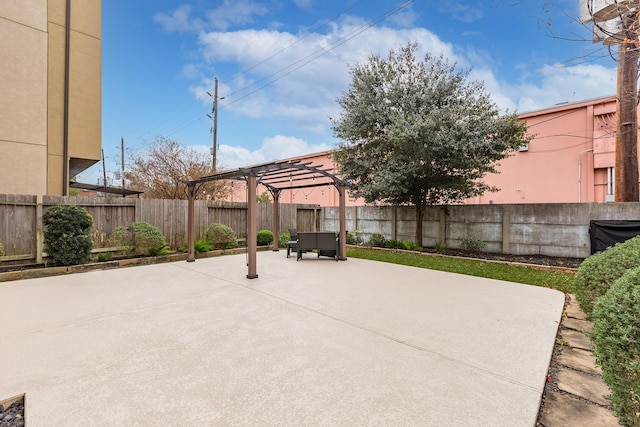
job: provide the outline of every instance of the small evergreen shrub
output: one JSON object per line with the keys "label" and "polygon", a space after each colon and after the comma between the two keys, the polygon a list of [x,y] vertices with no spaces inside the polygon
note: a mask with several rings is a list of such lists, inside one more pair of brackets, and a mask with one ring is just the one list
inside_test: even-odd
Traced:
{"label": "small evergreen shrub", "polygon": [[0,241],[0,256],[1,258],[4,254],[4,248],[2,243]]}
{"label": "small evergreen shrub", "polygon": [[237,247],[237,239],[235,234],[233,230],[229,227],[223,224],[213,223],[208,228],[206,234],[206,241],[211,244],[213,249],[229,249]]}
{"label": "small evergreen shrub", "polygon": [[388,248],[397,249],[404,249],[404,247],[403,242],[398,240],[392,239],[388,240],[387,239],[386,245]]}
{"label": "small evergreen shrub", "polygon": [[260,230],[257,234],[257,245],[260,246],[268,246],[268,245],[272,244],[274,236],[272,231],[268,230]]}
{"label": "small evergreen shrub", "polygon": [[640,426],[640,266],[629,270],[609,288],[606,294],[596,301],[592,316],[593,320],[593,327],[590,337],[594,347],[594,354],[598,363],[602,368],[603,378],[612,391],[609,397],[612,403],[614,411],[624,426]]}
{"label": "small evergreen shrub", "polygon": [[616,280],[620,278],[629,269],[640,265],[640,235],[621,243],[617,244],[601,252],[594,254],[583,261],[579,268],[574,280],[574,289],[576,296],[581,308],[588,317],[591,316],[595,302],[600,297],[606,294],[608,290]]}
{"label": "small evergreen shrub", "polygon": [[466,250],[473,251],[483,251],[487,247],[486,243],[482,240],[477,238],[466,238],[462,240],[461,244],[461,248]]}
{"label": "small evergreen shrub", "polygon": [[368,243],[370,246],[377,247],[385,247],[386,243],[386,238],[380,233],[373,233],[370,237]]}
{"label": "small evergreen shrub", "polygon": [[448,245],[447,244],[442,242],[436,241],[435,244],[434,249],[437,253],[441,253],[445,251],[448,247]]}
{"label": "small evergreen shrub", "polygon": [[286,248],[287,244],[291,239],[290,233],[288,232],[282,232],[280,233],[279,234],[279,247],[282,248]]}
{"label": "small evergreen shrub", "polygon": [[414,251],[421,251],[424,249],[415,242],[412,242],[404,240],[403,239],[402,244],[403,248],[407,250]]}
{"label": "small evergreen shrub", "polygon": [[146,222],[133,222],[128,226],[128,230],[131,234],[132,242],[132,250],[135,255],[144,255],[155,256],[167,254],[167,244],[164,236],[158,228]]}
{"label": "small evergreen shrub", "polygon": [[72,265],[85,263],[90,260],[90,255],[93,244],[91,237],[90,230],[93,224],[93,219],[89,213],[83,208],[75,205],[58,205],[50,208],[43,214],[43,224],[45,228],[44,235],[44,242],[46,246],[48,255],[56,264],[65,265]]}

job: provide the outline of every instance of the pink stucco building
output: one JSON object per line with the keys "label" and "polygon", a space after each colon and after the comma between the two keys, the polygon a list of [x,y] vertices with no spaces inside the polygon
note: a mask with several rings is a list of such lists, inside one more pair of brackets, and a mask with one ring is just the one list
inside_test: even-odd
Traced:
{"label": "pink stucco building", "polygon": [[[520,114],[520,119],[527,122],[529,132],[535,136],[531,142],[508,158],[501,161],[498,169],[501,173],[486,175],[485,182],[501,190],[466,200],[467,204],[557,203],[574,202],[602,202],[613,201],[615,190],[614,174],[615,158],[616,98],[612,96],[571,103],[560,104],[549,108]],[[338,194],[334,187],[329,186],[298,190],[285,190],[280,198],[280,203],[299,203],[318,204],[322,206],[338,206]],[[330,151],[295,158],[302,161],[330,168],[334,166]],[[246,197],[244,186],[235,182],[230,201],[244,201]],[[364,205],[364,200],[347,198],[347,206]],[[258,189],[258,194],[262,193],[265,189]]]}

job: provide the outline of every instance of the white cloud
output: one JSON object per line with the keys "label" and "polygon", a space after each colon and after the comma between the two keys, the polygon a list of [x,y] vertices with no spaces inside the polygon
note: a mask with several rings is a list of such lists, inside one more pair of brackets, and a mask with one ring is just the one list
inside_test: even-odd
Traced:
{"label": "white cloud", "polygon": [[157,13],[153,19],[162,26],[165,31],[174,32],[184,32],[198,30],[203,27],[203,22],[198,19],[191,19],[192,6],[186,5],[181,5],[168,14],[162,13]]}
{"label": "white cloud", "polygon": [[198,13],[206,17],[206,21],[198,17],[193,17],[194,12],[192,7],[188,5],[181,5],[168,14],[164,13],[157,13],[154,17],[154,21],[160,24],[165,31],[174,32],[182,32],[193,31],[197,32],[212,29],[226,31],[232,26],[241,26],[254,22],[254,18],[268,14],[269,10],[265,5],[249,0],[224,0],[222,4],[214,9],[210,9],[204,12]]}
{"label": "white cloud", "polygon": [[294,2],[298,7],[305,8],[309,8],[312,6],[313,2],[313,0],[294,0]]}
{"label": "white cloud", "polygon": [[234,168],[243,166],[263,163],[275,160],[285,159],[302,155],[320,152],[334,148],[328,144],[310,144],[306,141],[297,137],[278,135],[263,139],[261,146],[257,149],[252,151],[243,147],[226,145],[223,144],[219,146],[219,158],[222,159],[218,168],[223,169]]}
{"label": "white cloud", "polygon": [[266,15],[269,11],[265,5],[249,0],[224,0],[223,4],[216,8],[207,12],[206,15],[213,28],[225,31],[232,25],[244,25],[254,22],[254,16],[261,16]]}
{"label": "white cloud", "polygon": [[615,66],[610,68],[595,64],[579,65],[568,67],[556,64],[543,66],[532,76],[542,81],[537,85],[525,83],[509,87],[505,85],[505,92],[517,101],[519,112],[529,111],[549,107],[561,102],[574,102],[604,96],[612,95],[616,93],[617,72]]}
{"label": "white cloud", "polygon": [[409,28],[414,26],[415,22],[418,18],[418,14],[414,10],[411,4],[407,5],[403,9],[396,13],[392,15],[388,18],[388,22],[400,27]]}
{"label": "white cloud", "polygon": [[[224,90],[220,86],[220,93],[228,98],[220,106],[250,118],[285,118],[306,129],[327,135],[329,129],[329,117],[337,117],[339,110],[335,99],[347,89],[350,82],[348,68],[350,64],[366,62],[371,54],[386,56],[390,49],[396,49],[410,42],[418,42],[420,47],[418,55],[423,56],[428,52],[438,54],[442,52],[452,60],[464,64],[465,60],[454,52],[453,46],[440,40],[435,34],[423,28],[403,29],[399,30],[386,27],[366,29],[366,22],[359,18],[347,17],[332,26],[327,34],[316,33],[299,35],[272,30],[247,30],[231,32],[209,32],[200,34],[201,52],[205,61],[220,66],[224,63],[235,64],[239,71],[235,78],[226,81]],[[202,80],[202,85],[192,88],[193,93],[200,93],[211,88],[211,80]]]}

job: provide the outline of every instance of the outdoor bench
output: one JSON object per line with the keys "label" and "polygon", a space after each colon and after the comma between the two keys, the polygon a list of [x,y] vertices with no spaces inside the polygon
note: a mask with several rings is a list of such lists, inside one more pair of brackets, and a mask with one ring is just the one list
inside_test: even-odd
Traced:
{"label": "outdoor bench", "polygon": [[333,257],[338,262],[339,246],[338,238],[334,232],[298,232],[297,249],[297,258],[298,262],[302,258],[302,254],[307,251],[317,250],[318,257],[322,256]]}

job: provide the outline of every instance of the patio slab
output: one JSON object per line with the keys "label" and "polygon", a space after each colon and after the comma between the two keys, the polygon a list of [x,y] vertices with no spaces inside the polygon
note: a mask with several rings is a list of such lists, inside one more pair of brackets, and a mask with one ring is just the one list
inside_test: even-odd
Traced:
{"label": "patio slab", "polygon": [[237,255],[78,274],[0,283],[0,398],[26,393],[28,426],[71,425],[381,425],[534,426],[565,297],[561,292],[518,284],[355,259],[342,262],[307,255],[301,262],[282,252],[258,252],[258,279],[246,279],[245,255]]}

